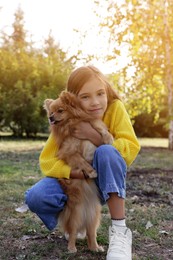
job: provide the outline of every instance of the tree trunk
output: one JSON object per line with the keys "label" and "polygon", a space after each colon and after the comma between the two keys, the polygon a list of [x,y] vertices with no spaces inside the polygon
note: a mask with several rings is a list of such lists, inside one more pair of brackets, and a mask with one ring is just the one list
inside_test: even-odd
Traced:
{"label": "tree trunk", "polygon": [[170,121],[169,122],[169,140],[168,148],[171,150],[173,150],[173,80],[171,70],[171,47],[169,30],[168,11],[168,6],[169,4],[167,0],[164,0],[164,9],[165,11],[163,16],[164,24],[165,43],[165,55],[166,61],[165,76],[165,80],[168,91],[168,116]]}
{"label": "tree trunk", "polygon": [[169,134],[169,149],[172,150],[173,150],[173,120],[170,121]]}

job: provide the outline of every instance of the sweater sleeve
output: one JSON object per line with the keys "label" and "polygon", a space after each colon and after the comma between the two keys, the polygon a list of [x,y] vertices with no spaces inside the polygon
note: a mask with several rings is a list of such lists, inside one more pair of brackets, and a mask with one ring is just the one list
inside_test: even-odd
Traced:
{"label": "sweater sleeve", "polygon": [[135,159],[140,150],[140,146],[136,136],[132,125],[128,114],[125,108],[123,103],[119,100],[116,100],[108,109],[105,116],[104,121],[107,125],[110,132],[114,137],[114,140],[113,145],[120,153],[126,162],[127,166],[130,166]]}
{"label": "sweater sleeve", "polygon": [[57,152],[58,150],[56,142],[51,133],[40,155],[39,160],[40,166],[42,173],[46,176],[58,178],[69,178],[71,169],[63,160],[59,160],[57,156]]}

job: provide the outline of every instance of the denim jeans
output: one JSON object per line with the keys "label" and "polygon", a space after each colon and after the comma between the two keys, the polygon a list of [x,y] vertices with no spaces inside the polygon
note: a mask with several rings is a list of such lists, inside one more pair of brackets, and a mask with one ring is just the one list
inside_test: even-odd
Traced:
{"label": "denim jeans", "polygon": [[[109,193],[117,193],[120,198],[125,198],[126,194],[126,180],[125,182],[127,168],[124,160],[120,154],[113,146],[109,145],[102,145],[97,148],[95,152],[92,166],[96,170],[98,175],[95,181],[97,185],[99,190],[101,203],[104,204],[109,198]],[[25,195],[26,203],[31,211],[37,214],[38,216],[49,230],[53,230],[56,226],[58,221],[58,215],[63,209],[67,200],[67,196],[66,196],[56,178],[45,177],[34,185],[30,189],[26,191]]]}

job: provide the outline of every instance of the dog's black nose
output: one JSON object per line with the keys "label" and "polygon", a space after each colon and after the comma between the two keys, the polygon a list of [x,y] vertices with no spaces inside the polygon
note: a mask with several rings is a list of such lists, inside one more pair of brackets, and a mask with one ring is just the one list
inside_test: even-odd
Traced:
{"label": "dog's black nose", "polygon": [[54,116],[50,116],[49,119],[51,123],[55,121]]}

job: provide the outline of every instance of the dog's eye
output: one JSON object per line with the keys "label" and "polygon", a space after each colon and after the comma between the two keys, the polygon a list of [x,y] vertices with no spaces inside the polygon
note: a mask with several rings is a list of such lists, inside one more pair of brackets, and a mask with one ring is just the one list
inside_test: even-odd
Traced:
{"label": "dog's eye", "polygon": [[60,108],[56,111],[59,113],[63,113],[65,111],[61,108]]}

